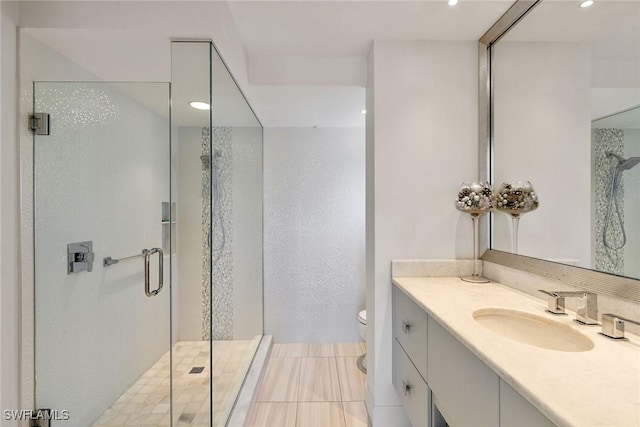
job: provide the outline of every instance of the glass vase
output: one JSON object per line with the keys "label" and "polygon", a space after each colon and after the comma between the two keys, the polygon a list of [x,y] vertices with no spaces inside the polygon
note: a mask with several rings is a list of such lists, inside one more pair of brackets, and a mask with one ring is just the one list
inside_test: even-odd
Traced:
{"label": "glass vase", "polygon": [[479,218],[487,212],[491,211],[495,204],[495,196],[489,184],[472,182],[473,183],[463,183],[458,193],[458,197],[456,201],[456,207],[459,211],[469,213],[472,219],[473,231],[473,268],[472,275],[461,277],[462,280],[473,283],[486,283],[490,281],[483,277],[481,272],[482,268],[479,258]]}
{"label": "glass vase", "polygon": [[519,221],[521,216],[538,208],[539,204],[538,197],[532,185],[529,181],[515,181],[513,182],[503,182],[496,193],[496,209],[510,215],[512,220],[512,253],[518,254],[518,237]]}

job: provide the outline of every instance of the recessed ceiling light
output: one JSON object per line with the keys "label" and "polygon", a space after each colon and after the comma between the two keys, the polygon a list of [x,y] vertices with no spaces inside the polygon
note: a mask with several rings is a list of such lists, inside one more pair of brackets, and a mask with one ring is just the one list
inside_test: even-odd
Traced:
{"label": "recessed ceiling light", "polygon": [[592,6],[594,3],[594,1],[592,0],[585,0],[580,3],[580,7],[584,8]]}
{"label": "recessed ceiling light", "polygon": [[208,103],[204,102],[197,101],[193,101],[188,104],[192,107],[192,108],[200,110],[208,110],[210,109],[210,105]]}
{"label": "recessed ceiling light", "polygon": [[361,111],[362,114],[366,114],[367,112],[368,111],[364,109],[362,110]]}
{"label": "recessed ceiling light", "polygon": [[454,5],[458,4],[458,0],[448,0],[448,5],[451,6],[456,6]]}

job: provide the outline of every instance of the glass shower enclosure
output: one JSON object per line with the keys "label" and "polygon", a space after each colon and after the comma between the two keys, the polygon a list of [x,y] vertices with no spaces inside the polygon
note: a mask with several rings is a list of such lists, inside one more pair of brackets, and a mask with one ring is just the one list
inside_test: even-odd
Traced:
{"label": "glass shower enclosure", "polygon": [[[262,265],[262,127],[212,43],[187,41],[172,43],[172,148],[177,170],[175,184],[177,239],[176,274],[177,294],[174,299],[173,331],[177,342],[174,348],[174,422],[182,422],[208,415],[213,426],[223,426],[227,421],[245,376],[262,337],[263,326]],[[209,393],[213,410],[196,402],[205,392],[205,387]],[[199,355],[208,357],[205,365],[192,362]],[[192,369],[203,370],[198,374],[192,373]]]}
{"label": "glass shower enclosure", "polygon": [[[172,42],[172,83],[34,82],[33,127],[35,306],[35,407],[48,409],[56,425],[77,426],[201,425],[225,426],[262,335],[262,128],[211,42]],[[198,111],[189,104],[195,100],[209,105]]]}

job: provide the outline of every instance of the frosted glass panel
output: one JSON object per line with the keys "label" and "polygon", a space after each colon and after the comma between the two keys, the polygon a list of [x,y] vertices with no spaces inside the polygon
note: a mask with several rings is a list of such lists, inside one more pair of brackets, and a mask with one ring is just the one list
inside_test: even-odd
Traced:
{"label": "frosted glass panel", "polygon": [[[169,314],[170,308],[169,251],[165,252],[162,292],[149,298],[145,293],[144,258],[140,256],[108,266],[103,265],[103,258],[119,259],[141,254],[143,249],[161,248],[168,228],[163,225],[163,203],[170,203],[169,180],[170,151],[169,114],[169,85],[165,83],[80,83],[36,82],[34,86],[34,111],[50,114],[50,135],[34,136],[35,223],[36,405],[58,411],[56,425],[85,427],[94,423],[110,424],[117,415],[121,423],[135,423],[134,417],[142,417],[146,409],[118,413],[136,394],[138,401],[153,402],[157,412],[157,425],[169,425]],[[93,262],[90,271],[85,271],[91,255],[72,256],[75,272],[69,273],[68,243],[92,242]],[[150,257],[149,279],[151,290],[159,286],[159,252]]]}

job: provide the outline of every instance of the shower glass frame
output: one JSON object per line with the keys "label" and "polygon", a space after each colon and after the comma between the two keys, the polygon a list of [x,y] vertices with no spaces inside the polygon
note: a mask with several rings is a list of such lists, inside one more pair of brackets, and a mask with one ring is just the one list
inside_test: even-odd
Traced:
{"label": "shower glass frame", "polygon": [[[212,41],[174,40],[172,44],[172,133],[178,135],[173,151],[180,152],[177,158],[187,158],[182,153],[182,135],[190,128],[194,135],[202,131],[202,151],[198,154],[202,177],[202,208],[207,210],[202,212],[202,244],[203,270],[202,317],[202,332],[196,340],[208,341],[210,375],[209,380],[209,426],[223,426],[234,416],[233,409],[246,375],[261,341],[263,332],[263,256],[262,173],[263,127]],[[177,194],[178,262],[180,266],[180,251],[185,248],[180,230],[185,220],[180,218],[186,204],[181,192],[185,184],[175,183],[181,189]],[[180,331],[175,318],[172,322],[172,343],[179,343],[183,336],[196,336],[193,330],[185,333],[183,324],[195,325],[195,319],[183,323],[181,314]],[[197,112],[187,105],[191,101],[205,101],[211,106],[208,111]],[[232,385],[225,389],[217,385],[217,376],[234,374]],[[226,242],[216,253],[216,241],[220,242],[222,224],[226,224]],[[231,353],[241,361],[235,371],[230,372],[228,358]],[[251,280],[258,287],[248,294],[243,284]],[[173,407],[177,408],[180,392],[176,390],[174,381]],[[192,285],[181,276],[177,284],[178,289]],[[260,317],[248,320],[240,318],[253,311]],[[176,374],[177,360],[172,363],[175,378],[184,370],[184,366]],[[216,198],[214,185],[221,187],[220,199]],[[249,211],[248,206],[255,209],[253,216],[240,213]],[[173,413],[172,419],[176,423],[181,413]],[[253,242],[250,249],[247,243],[247,234]],[[180,173],[175,173],[176,181],[181,182]],[[177,164],[184,168],[185,163],[180,159]],[[195,246],[188,255],[195,256]],[[256,265],[254,272],[248,258]],[[217,271],[216,259],[222,265]],[[232,277],[223,275],[232,270]],[[178,312],[185,312],[183,303]],[[190,151],[190,155],[195,160],[195,152]],[[199,115],[195,121],[189,117]],[[247,329],[253,337],[247,337]],[[180,276],[184,269],[179,266]]]}

